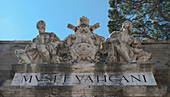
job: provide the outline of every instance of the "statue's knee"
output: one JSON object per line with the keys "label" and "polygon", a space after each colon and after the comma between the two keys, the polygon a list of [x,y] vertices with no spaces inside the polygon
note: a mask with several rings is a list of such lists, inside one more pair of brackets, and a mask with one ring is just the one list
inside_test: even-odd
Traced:
{"label": "statue's knee", "polygon": [[47,52],[48,51],[44,45],[40,45],[38,49],[40,52]]}
{"label": "statue's knee", "polygon": [[16,49],[15,51],[14,49],[14,53],[17,55],[21,55],[26,52],[25,51],[25,50],[20,49]]}

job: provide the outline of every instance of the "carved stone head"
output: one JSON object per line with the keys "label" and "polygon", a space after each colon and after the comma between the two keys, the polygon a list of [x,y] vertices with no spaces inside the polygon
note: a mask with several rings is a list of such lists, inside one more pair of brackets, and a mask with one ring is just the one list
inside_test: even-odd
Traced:
{"label": "carved stone head", "polygon": [[89,24],[89,19],[86,17],[83,16],[79,18],[78,23],[79,26],[88,26]]}
{"label": "carved stone head", "polygon": [[125,20],[127,21],[123,22],[122,28],[125,29],[127,29],[131,32],[128,34],[131,34],[133,25],[132,24],[129,20]]}
{"label": "carved stone head", "polygon": [[39,32],[39,34],[44,33],[45,33],[45,29],[46,25],[44,21],[42,20],[41,20],[37,22],[36,26]]}

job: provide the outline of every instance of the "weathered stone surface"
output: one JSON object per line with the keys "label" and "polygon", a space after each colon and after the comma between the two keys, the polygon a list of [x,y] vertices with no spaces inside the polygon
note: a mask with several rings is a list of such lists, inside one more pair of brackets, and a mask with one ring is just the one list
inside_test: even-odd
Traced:
{"label": "weathered stone surface", "polygon": [[12,79],[13,78],[11,68],[11,66],[7,64],[0,64],[0,86],[4,83],[6,79]]}
{"label": "weathered stone surface", "polygon": [[[152,53],[152,56],[151,60],[148,61],[151,63],[155,63],[158,68],[159,69],[163,69],[170,65],[170,40],[169,42],[167,41],[162,41],[164,42],[158,41],[153,41],[149,42],[147,41],[143,41],[142,44],[142,49],[145,51]],[[17,49],[24,49],[26,45],[30,44],[31,41],[0,41],[0,60],[1,64],[6,64],[7,67],[10,67],[11,64],[17,64],[18,62],[19,61],[14,53],[14,50]],[[62,51],[66,53],[68,52]]]}
{"label": "weathered stone surface", "polygon": [[18,59],[14,53],[14,50],[17,49],[24,49],[26,45],[27,45],[31,42],[29,41],[0,41],[0,61],[2,65],[5,64],[6,64],[7,68],[8,67],[13,63],[18,63],[19,60]]}
{"label": "weathered stone surface", "polygon": [[[24,85],[18,84],[20,83],[15,84],[11,81],[10,80],[3,84],[0,89],[1,90],[4,97],[10,97],[14,95],[13,97],[22,97],[23,95],[27,95],[24,97],[46,97],[50,96],[54,97],[63,96],[111,96],[126,97],[126,96],[130,97],[134,97],[141,96],[146,97],[150,96],[157,97],[163,97],[166,91],[166,87],[165,86],[161,86],[154,84],[153,85],[154,81],[151,81],[148,85],[145,83],[145,86],[140,86],[139,82],[143,80],[138,78],[139,77],[138,75],[142,74],[142,76],[146,74],[146,80],[150,78],[147,73],[149,73],[150,74],[154,69],[154,65],[150,63],[133,63],[129,64],[125,63],[116,63],[108,64],[100,63],[96,64],[93,63],[89,64],[12,64],[13,74],[25,74],[27,75],[32,74],[36,74],[42,77],[37,79],[39,80],[39,81],[45,78],[45,80],[44,80],[37,85],[34,79],[32,86],[28,84],[30,80],[31,79],[27,78],[26,79],[28,83]],[[68,74],[68,76],[72,76],[76,77],[69,80],[68,78],[67,82],[72,81],[74,82],[71,84],[58,84],[61,82],[59,82],[54,85],[51,83],[47,81],[48,82],[44,81],[49,78],[44,76],[49,75],[56,75],[54,74],[63,75]],[[128,78],[126,74],[134,75],[134,77],[131,76],[131,81],[133,80],[134,85],[130,84],[119,85],[117,84],[122,84],[117,81],[112,80],[113,76],[109,78],[109,74],[114,75],[114,78],[118,77],[119,79],[120,75],[122,75],[126,76],[128,80]],[[106,84],[104,79],[103,81],[105,82],[101,82],[103,80],[98,80],[99,82],[97,82],[97,77],[96,75],[106,75],[106,79],[107,80]],[[110,83],[109,80],[111,80],[114,82]],[[57,76],[62,78],[65,76]],[[151,73],[151,76],[151,80],[153,76]],[[61,81],[59,79],[55,81]],[[145,78],[142,83],[145,82]],[[105,77],[99,77],[101,78],[105,78]],[[84,77],[81,76],[84,75]],[[77,78],[78,76],[79,80]],[[11,85],[12,82],[12,87]]]}
{"label": "weathered stone surface", "polygon": [[135,86],[117,87],[102,86],[96,87],[74,87],[70,86],[64,87],[59,87],[54,86],[56,87],[35,87],[31,88],[27,87],[5,87],[1,88],[2,94],[3,92],[4,97],[23,97],[24,94],[24,97],[52,97],[69,96],[108,96],[125,97],[150,97],[148,96],[155,97],[163,97],[163,95],[166,91],[166,88],[162,86],[158,87],[159,86],[139,86],[133,87]]}
{"label": "weathered stone surface", "polygon": [[[78,75],[79,79],[71,84],[59,84],[60,82],[56,85],[51,85],[53,84],[43,81],[44,82],[38,84],[38,88],[36,82],[31,85],[22,85],[20,84],[21,87],[18,90],[16,85],[20,85],[19,84],[14,84],[12,81],[12,85],[11,87],[11,82],[4,84],[2,88],[1,87],[2,92],[5,97],[10,97],[12,93],[16,93],[15,96],[26,94],[34,97],[36,94],[36,97],[41,97],[39,96],[46,97],[43,95],[57,97],[57,95],[64,96],[116,96],[121,97],[130,96],[128,97],[142,96],[147,97],[151,95],[154,97],[158,96],[162,97],[165,93],[166,91],[166,87],[161,87],[155,86],[154,81],[153,80],[151,86],[147,86],[145,83],[145,86],[138,86],[140,85],[138,80],[133,77],[133,80],[136,80],[135,84],[129,86],[127,85],[117,85],[121,83],[110,83],[106,84],[102,82],[102,83],[97,84],[97,80],[94,80],[95,78],[98,79],[93,75],[100,74],[98,73],[107,75],[109,74],[113,74],[119,78],[118,74],[122,75],[123,74],[142,74],[142,71],[146,73],[147,72],[152,72],[154,67],[154,65],[149,63],[133,64],[122,63],[106,64],[102,63],[94,64],[90,63],[92,64],[14,64],[12,65],[13,71],[14,73],[21,72],[17,74],[19,74],[23,73],[24,74],[30,74],[27,72],[34,72],[34,74],[55,75],[56,72],[60,75],[68,74],[70,76]],[[68,81],[76,80],[76,77]],[[48,86],[48,90],[43,86]],[[80,78],[83,74],[84,78]],[[107,76],[106,80],[108,80],[109,77]],[[146,79],[150,78],[151,77],[146,77]],[[65,76],[59,76],[63,78]],[[30,80],[26,78],[28,82]],[[90,77],[88,76],[86,75],[90,75]],[[90,68],[92,69],[87,69]]]}
{"label": "weathered stone surface", "polygon": [[76,73],[83,72],[88,72],[86,73],[93,72],[114,72],[112,73],[121,72],[130,72],[128,73],[137,72],[154,72],[155,67],[153,63],[128,63],[130,64],[124,63],[114,63],[110,64],[100,63],[93,64],[95,63],[83,64],[66,64],[62,63],[64,64],[59,63],[61,64],[12,64],[12,68],[13,72],[18,73],[50,73],[56,73],[60,72],[65,73],[78,72]]}
{"label": "weathered stone surface", "polygon": [[[156,70],[154,74],[156,81],[158,85],[165,85],[168,87],[167,90],[167,94],[163,97],[169,97],[170,93],[169,83],[170,83],[168,74],[170,74],[170,70],[168,66],[170,59],[170,42],[166,41],[160,42],[162,41],[156,41],[158,42],[152,41],[143,41],[142,43],[142,47],[144,50],[145,51],[150,52],[152,53],[152,57],[151,60],[148,61],[155,64],[153,65],[156,65]],[[18,59],[17,58],[14,54],[13,51],[16,49],[24,49],[26,45],[30,43],[30,41],[0,41],[0,62],[1,62],[0,66],[2,66],[2,68],[0,68],[0,71],[6,68],[7,70],[11,70],[11,64],[16,64],[16,69],[17,67],[19,72],[24,72],[25,65],[24,64],[22,68],[18,68],[17,66]],[[3,84],[6,79],[10,79],[9,78],[8,76],[4,76],[8,73],[0,73],[5,75],[2,76],[4,77],[1,81]],[[116,72],[117,68],[119,71],[119,67],[113,68],[109,68],[111,67],[107,68],[110,71]],[[144,64],[145,69],[139,69],[142,71],[148,70],[148,71],[152,70],[147,67],[148,66],[150,66],[148,63],[146,67]],[[84,68],[84,71],[88,72],[89,69],[93,69],[90,67],[88,69]],[[19,89],[17,94],[16,97],[21,97],[23,96],[18,96],[20,92],[19,93]],[[63,70],[65,73],[69,69],[60,69]],[[102,65],[98,64],[97,65],[101,67],[99,68],[104,68]],[[102,69],[96,69],[99,72],[104,70]],[[48,69],[44,66],[42,70],[46,70]],[[99,95],[103,95],[103,92],[101,92],[97,94]],[[65,66],[64,64],[59,66],[61,67],[61,68]],[[79,66],[75,66],[75,69],[81,67]],[[7,97],[11,97],[12,94],[7,94],[11,96],[5,96]],[[115,63],[119,66],[121,65],[119,63]],[[48,70],[53,70],[53,68],[49,68]],[[13,96],[15,96],[14,93],[17,93],[13,91]],[[158,93],[155,89],[155,94]],[[37,95],[41,95],[37,93],[36,95]],[[42,95],[39,97],[43,97]],[[69,93],[65,93],[68,94],[69,96]],[[68,71],[68,72],[72,72],[70,71]],[[17,90],[19,88],[18,86]],[[69,88],[65,89],[68,90],[68,89]],[[29,96],[27,97],[31,97],[31,96]],[[48,73],[50,72],[45,72]],[[10,89],[12,88],[11,86]],[[28,92],[27,94],[29,95]],[[53,96],[55,97],[54,94]],[[35,96],[32,96],[33,97],[35,97]],[[155,96],[158,97],[160,96]],[[114,65],[113,63],[112,65]],[[13,68],[15,68],[14,66]],[[69,67],[65,67],[67,68]],[[39,70],[38,68],[37,70]],[[131,70],[133,70],[132,68]],[[10,78],[12,78],[11,76]],[[34,91],[33,89],[32,91]],[[23,90],[22,92],[24,92]],[[11,93],[10,91],[9,93]],[[42,92],[41,94],[43,94]],[[121,94],[120,92],[119,94]],[[133,95],[132,97],[134,97]],[[157,63],[154,63],[155,62]],[[28,67],[29,69],[29,66]],[[147,68],[149,69],[146,69]],[[2,88],[2,85],[1,86]]]}

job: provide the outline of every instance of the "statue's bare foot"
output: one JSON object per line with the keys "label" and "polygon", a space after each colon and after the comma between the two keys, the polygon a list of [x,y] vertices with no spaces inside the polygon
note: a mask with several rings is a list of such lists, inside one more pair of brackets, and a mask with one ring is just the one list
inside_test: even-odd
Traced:
{"label": "statue's bare foot", "polygon": [[130,63],[136,63],[138,61],[134,60],[131,60]]}
{"label": "statue's bare foot", "polygon": [[112,57],[107,58],[106,61],[106,62],[110,63],[115,62],[117,62],[117,58],[112,56]]}

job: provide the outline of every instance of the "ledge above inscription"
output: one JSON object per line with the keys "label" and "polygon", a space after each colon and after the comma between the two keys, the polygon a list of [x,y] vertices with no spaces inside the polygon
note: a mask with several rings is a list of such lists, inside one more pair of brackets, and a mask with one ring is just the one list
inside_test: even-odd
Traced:
{"label": "ledge above inscription", "polygon": [[114,63],[110,64],[100,63],[93,64],[95,63],[83,64],[68,64],[64,63],[62,64],[12,64],[12,69],[14,72],[15,73],[26,73],[24,72],[31,73],[56,73],[61,72],[65,73],[74,72],[153,72],[154,74],[155,65],[152,63]]}

